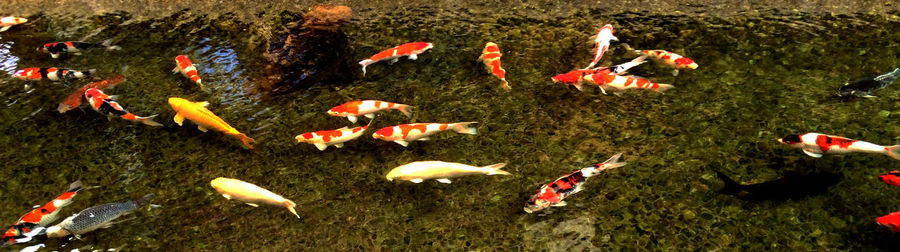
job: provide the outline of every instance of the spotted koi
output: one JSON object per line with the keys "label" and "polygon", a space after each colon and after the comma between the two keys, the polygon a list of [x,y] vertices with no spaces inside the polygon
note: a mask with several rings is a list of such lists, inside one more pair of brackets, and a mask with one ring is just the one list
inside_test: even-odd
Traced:
{"label": "spotted koi", "polygon": [[511,90],[509,84],[505,78],[506,74],[506,70],[501,67],[501,61],[500,59],[502,55],[497,44],[492,42],[488,42],[483,50],[482,54],[479,58],[485,65],[488,71],[490,72],[501,80],[501,87],[507,90]]}
{"label": "spotted koi", "polygon": [[62,68],[26,68],[16,72],[13,76],[21,80],[32,81],[50,80],[48,81],[66,81],[74,79],[81,79],[90,77],[96,71],[93,69],[86,71],[79,71]]}
{"label": "spotted koi", "polygon": [[373,138],[382,140],[395,142],[405,147],[408,146],[409,142],[417,140],[421,141],[428,140],[428,136],[446,130],[452,130],[458,133],[469,134],[477,134],[477,129],[468,125],[476,123],[478,122],[462,122],[460,123],[421,123],[405,124],[387,127],[380,129],[373,134]]}
{"label": "spotted koi", "polygon": [[600,67],[592,69],[580,70],[573,70],[566,73],[557,75],[551,78],[554,83],[561,83],[575,86],[579,90],[583,90],[582,84],[584,83],[586,77],[602,71],[608,71],[620,75],[626,74],[628,70],[636,66],[644,63],[647,56],[642,56],[637,58],[636,58],[631,61],[611,67]]}
{"label": "spotted koi", "polygon": [[593,67],[598,63],[604,54],[608,49],[612,41],[619,41],[613,34],[613,26],[610,24],[606,24],[600,29],[598,31],[597,35],[593,36],[594,40],[595,46],[593,50],[594,54],[594,57],[591,63],[585,68],[583,70],[591,69]]}
{"label": "spotted koi", "polygon": [[156,115],[145,117],[138,116],[127,111],[112,98],[96,88],[90,88],[86,90],[84,95],[93,109],[98,112],[111,118],[114,117],[119,117],[131,121],[140,123],[151,126],[161,126],[163,125],[152,120]]}
{"label": "spotted koi", "polygon": [[524,210],[528,213],[538,212],[550,207],[561,207],[567,204],[564,199],[574,194],[583,190],[583,185],[587,178],[594,176],[606,170],[617,168],[626,165],[627,163],[618,161],[621,157],[623,153],[618,153],[602,163],[589,167],[583,168],[567,175],[563,176],[552,182],[541,187],[538,193],[532,196],[526,203]]}
{"label": "spotted koi", "polygon": [[862,141],[850,139],[838,136],[834,136],[817,133],[807,133],[801,135],[793,134],[776,140],[791,147],[802,149],[804,153],[810,156],[818,158],[825,154],[845,154],[854,152],[869,153],[877,153],[884,154],[900,161],[900,145],[888,146],[884,146]]}
{"label": "spotted koi", "polygon": [[400,57],[406,56],[411,60],[417,60],[417,55],[422,53],[429,49],[433,48],[433,44],[425,42],[410,42],[412,43],[407,43],[382,51],[370,57],[359,62],[362,67],[363,76],[365,75],[367,66],[382,60],[390,60],[391,64],[398,61]]}
{"label": "spotted koi", "polygon": [[46,43],[41,47],[36,49],[37,51],[50,54],[52,58],[56,59],[63,53],[71,53],[77,55],[81,55],[81,51],[96,48],[103,48],[107,50],[121,50],[121,47],[113,45],[111,46],[112,40],[107,40],[99,44],[76,41],[66,42],[62,42]]}
{"label": "spotted koi", "polygon": [[201,78],[198,74],[197,70],[190,60],[186,55],[178,55],[175,59],[176,67],[172,70],[174,74],[175,73],[180,73],[186,77],[190,79],[202,88],[203,87]]}
{"label": "spotted koi", "polygon": [[72,203],[74,198],[84,187],[80,180],[70,184],[68,189],[61,195],[39,208],[34,209],[24,215],[11,227],[3,234],[2,239],[4,243],[10,245],[18,243],[24,238],[25,234],[30,232],[38,227],[44,227],[55,221],[59,216],[60,210],[64,207]]}
{"label": "spotted koi", "polygon": [[11,17],[6,17],[0,18],[0,32],[2,32],[6,31],[15,25],[26,23],[28,20],[25,18],[14,17],[10,16]]}
{"label": "spotted koi", "polygon": [[351,122],[355,123],[361,115],[370,119],[374,119],[374,113],[383,110],[394,109],[398,110],[408,117],[412,116],[409,110],[412,106],[397,103],[374,100],[362,100],[360,101],[353,101],[331,108],[327,113],[332,116],[347,117]]}
{"label": "spotted koi", "polygon": [[59,113],[64,113],[80,106],[84,99],[84,94],[87,89],[94,88],[102,91],[103,90],[113,87],[124,81],[125,78],[124,75],[120,75],[114,78],[90,83],[80,88],[74,92],[63,101],[59,104],[58,109]]}
{"label": "spotted koi", "polygon": [[355,127],[356,128],[343,127],[339,129],[310,132],[298,135],[295,138],[298,143],[303,142],[315,145],[320,151],[324,151],[329,146],[334,146],[337,148],[343,148],[344,143],[355,139],[363,135],[369,126],[368,124],[367,126]]}
{"label": "spotted koi", "polygon": [[672,73],[677,76],[679,69],[694,69],[698,68],[698,64],[692,60],[688,58],[672,52],[664,50],[636,50],[631,48],[626,43],[626,47],[630,50],[642,55],[647,55],[657,60],[661,61],[665,64],[671,67],[675,68]]}
{"label": "spotted koi", "polygon": [[674,87],[673,85],[667,84],[654,83],[646,79],[628,75],[624,76],[613,73],[608,70],[603,70],[595,73],[584,78],[587,82],[596,84],[600,87],[602,92],[606,95],[606,89],[610,89],[615,92],[627,89],[632,89],[636,88],[641,89],[648,89],[659,92],[665,91]]}

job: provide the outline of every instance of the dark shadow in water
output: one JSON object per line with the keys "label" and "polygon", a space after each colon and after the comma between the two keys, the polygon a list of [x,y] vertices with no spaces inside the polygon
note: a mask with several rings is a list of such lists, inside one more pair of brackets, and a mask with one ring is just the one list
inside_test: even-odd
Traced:
{"label": "dark shadow in water", "polygon": [[717,192],[721,193],[733,195],[745,200],[756,201],[772,200],[775,201],[781,201],[789,199],[799,199],[814,195],[825,193],[829,187],[838,183],[840,179],[839,175],[834,173],[820,172],[816,172],[802,173],[794,171],[786,171],[781,178],[765,182],[749,184],[743,184],[735,181],[726,175],[718,171],[715,171],[719,178],[723,180],[725,186]]}

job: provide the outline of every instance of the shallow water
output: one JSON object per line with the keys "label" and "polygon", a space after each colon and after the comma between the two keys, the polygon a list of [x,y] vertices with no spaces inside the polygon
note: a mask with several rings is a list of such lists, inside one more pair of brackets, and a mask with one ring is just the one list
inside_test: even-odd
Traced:
{"label": "shallow water", "polygon": [[[10,224],[35,205],[47,203],[77,178],[96,188],[85,192],[61,213],[66,216],[88,207],[156,193],[153,203],[163,207],[139,211],[110,228],[85,235],[82,241],[46,241],[49,249],[153,248],[219,250],[257,249],[270,250],[318,249],[351,250],[444,248],[474,250],[634,250],[893,249],[897,239],[873,219],[899,209],[898,190],[877,181],[877,175],[896,169],[897,161],[878,155],[808,157],[773,140],[789,134],[811,132],[829,133],[886,145],[900,142],[896,85],[877,92],[878,98],[841,101],[831,97],[845,81],[889,71],[898,65],[900,20],[891,15],[820,15],[774,12],[754,16],[716,17],[625,13],[605,16],[588,10],[564,17],[483,16],[465,10],[407,9],[351,22],[342,28],[351,41],[349,65],[388,47],[411,41],[432,41],[436,46],[413,61],[373,65],[364,79],[356,66],[350,82],[323,84],[283,96],[262,96],[253,91],[254,80],[260,78],[265,39],[231,18],[197,19],[181,15],[147,21],[132,20],[123,13],[60,21],[35,16],[32,23],[0,34],[0,74],[2,149],[0,220]],[[618,40],[640,49],[668,49],[696,60],[701,68],[672,76],[668,68],[646,63],[632,72],[677,87],[665,93],[635,91],[605,96],[592,86],[582,92],[550,81],[550,76],[589,64],[592,45],[588,38],[602,23],[613,23]],[[326,115],[327,109],[353,99],[388,100],[417,106],[412,119],[396,112],[380,113],[373,129],[402,123],[478,121],[479,135],[442,134],[406,147],[364,136],[340,149],[317,150],[311,145],[293,143],[296,134],[351,125],[346,119]],[[124,74],[126,81],[110,91],[126,109],[140,115],[159,114],[162,129],[107,119],[86,107],[59,115],[53,108],[86,81],[61,84],[39,81],[26,91],[23,82],[6,78],[17,68],[54,66],[96,70],[101,78]],[[784,199],[748,201],[715,192],[722,184],[713,171],[722,171],[739,181],[762,182],[780,177],[786,171],[834,173],[840,182],[808,195]],[[523,213],[524,201],[542,185],[572,171],[599,162],[620,151],[628,165],[588,180],[586,190],[568,199],[569,205],[536,216]],[[438,160],[479,165],[505,162],[512,176],[473,176],[454,179],[452,184],[387,182],[383,176],[393,167],[419,160]],[[210,110],[258,141],[256,153],[242,148],[239,142],[217,132],[201,133],[190,121],[182,128],[171,122],[174,112],[165,101],[171,95],[210,103]],[[208,184],[219,176],[240,178],[281,194],[297,203],[301,221],[282,208],[249,206],[222,198]],[[43,43],[81,39],[89,41],[115,40],[123,51],[94,51],[58,61],[33,50]],[[487,40],[499,43],[512,90],[506,93],[476,59]],[[179,75],[171,74],[175,54],[190,55],[209,90],[202,90]],[[604,57],[603,66],[628,61],[624,48],[618,45]],[[297,16],[284,15],[270,24],[277,28]]]}

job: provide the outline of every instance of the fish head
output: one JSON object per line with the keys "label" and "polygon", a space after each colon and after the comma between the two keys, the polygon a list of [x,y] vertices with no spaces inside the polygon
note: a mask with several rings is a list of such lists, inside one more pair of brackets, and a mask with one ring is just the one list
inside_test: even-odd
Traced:
{"label": "fish head", "polygon": [[557,75],[551,78],[555,84],[556,83],[573,84],[578,83],[582,76],[582,71],[578,70],[572,70],[572,71],[562,74]]}
{"label": "fish head", "polygon": [[14,77],[21,80],[27,80],[29,75],[32,70],[32,69],[28,68],[30,69],[23,69],[18,71],[14,73],[13,77]]}
{"label": "fish head", "polygon": [[64,237],[70,234],[69,232],[62,228],[58,226],[51,226],[46,229],[46,233],[47,237],[52,238],[59,238]]}
{"label": "fish head", "polygon": [[314,138],[314,136],[313,132],[309,132],[299,135],[298,135],[294,138],[296,139],[298,143],[307,142],[309,142],[310,139]]}
{"label": "fish head", "polygon": [[550,201],[543,199],[539,198],[538,195],[535,195],[530,198],[526,203],[524,210],[527,213],[532,213],[540,211],[550,207],[552,203]]}
{"label": "fish head", "polygon": [[38,52],[49,53],[49,48],[53,46],[55,44],[53,43],[49,43],[45,44],[41,47],[36,49]]}
{"label": "fish head", "polygon": [[891,172],[879,176],[878,178],[883,182],[890,185],[896,186],[900,186],[900,171],[891,171]]}
{"label": "fish head", "polygon": [[174,109],[177,111],[180,108],[186,106],[184,105],[192,104],[192,102],[186,99],[177,97],[170,97],[168,100],[169,105]]}
{"label": "fish head", "polygon": [[698,64],[692,60],[688,58],[684,57],[682,57],[674,61],[677,66],[680,66],[685,67],[690,69],[694,69],[698,68]]}
{"label": "fish head", "polygon": [[7,24],[20,24],[25,23],[29,20],[25,18],[13,17],[5,17],[1,19],[0,18],[0,23]]}
{"label": "fish head", "polygon": [[780,143],[787,144],[791,146],[798,146],[802,144],[802,140],[800,136],[801,135],[794,134],[778,139],[777,139]]}
{"label": "fish head", "polygon": [[890,228],[892,232],[900,232],[900,212],[894,212],[894,213],[876,218],[876,223],[882,226],[885,226]]}
{"label": "fish head", "polygon": [[393,127],[386,127],[381,129],[380,129],[374,133],[373,134],[373,138],[378,139],[384,139],[388,136],[394,135],[393,134]]}

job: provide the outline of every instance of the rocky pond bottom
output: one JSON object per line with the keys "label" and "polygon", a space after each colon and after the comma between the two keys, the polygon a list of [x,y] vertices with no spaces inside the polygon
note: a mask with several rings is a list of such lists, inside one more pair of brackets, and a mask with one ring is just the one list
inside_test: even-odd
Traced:
{"label": "rocky pond bottom", "polygon": [[[887,156],[862,154],[813,158],[774,140],[786,135],[819,132],[888,145],[900,143],[900,86],[888,86],[870,99],[836,99],[835,92],[847,81],[885,73],[900,65],[900,19],[892,15],[821,15],[775,11],[727,18],[633,13],[605,15],[587,9],[562,18],[474,14],[466,10],[405,9],[365,18],[348,19],[329,32],[313,31],[298,13],[285,12],[263,24],[247,24],[228,17],[200,18],[181,13],[160,19],[138,20],[123,12],[61,21],[42,15],[0,34],[0,179],[0,225],[10,225],[34,206],[48,202],[79,178],[88,188],[63,210],[62,217],[104,203],[130,201],[152,192],[154,208],[142,208],[111,227],[83,235],[81,239],[43,239],[14,249],[41,243],[48,249],[199,250],[398,250],[440,248],[459,250],[808,250],[823,249],[862,250],[898,248],[897,237],[874,222],[876,217],[900,210],[900,191],[876,179],[900,164]],[[350,100],[389,100],[415,106],[412,118],[395,112],[378,114],[371,129],[412,122],[477,122],[478,135],[443,134],[405,146],[370,138],[371,132],[341,148],[322,151],[293,139],[300,133],[358,125],[324,112]],[[589,84],[584,91],[550,81],[551,76],[588,65],[592,56],[590,37],[605,23],[613,24],[620,43],[614,43],[599,65],[612,65],[632,60],[622,43],[641,49],[666,49],[691,58],[701,67],[672,76],[670,69],[650,62],[630,70],[633,74],[676,87],[663,93],[630,90],[619,95],[605,95]],[[124,75],[125,81],[109,91],[126,109],[140,115],[156,115],[163,127],[150,127],[105,117],[87,107],[59,114],[57,104],[88,81],[27,83],[10,78],[14,71],[28,67],[93,68],[100,79]],[[526,200],[543,185],[577,169],[594,165],[621,151],[628,165],[587,180],[586,190],[567,199],[569,205],[530,215],[522,210]],[[438,160],[483,166],[503,162],[511,176],[472,176],[453,179],[453,184],[386,181],[385,174],[394,167],[421,160]],[[168,97],[210,102],[209,109],[257,141],[256,152],[243,148],[240,142],[217,132],[202,133],[190,122],[178,127]],[[296,202],[300,220],[280,207],[253,207],[223,198],[208,184],[215,177],[232,177],[257,184]],[[796,176],[813,180],[774,194],[723,194],[717,171],[746,184]],[[412,60],[370,65],[364,77],[357,62],[387,48],[413,41],[433,42],[434,48]],[[45,43],[81,40],[97,43],[111,38],[121,51],[96,50],[58,59],[34,50]],[[477,59],[487,41],[499,44],[511,91],[504,91]],[[172,71],[175,55],[189,55],[203,80],[204,89]]]}

